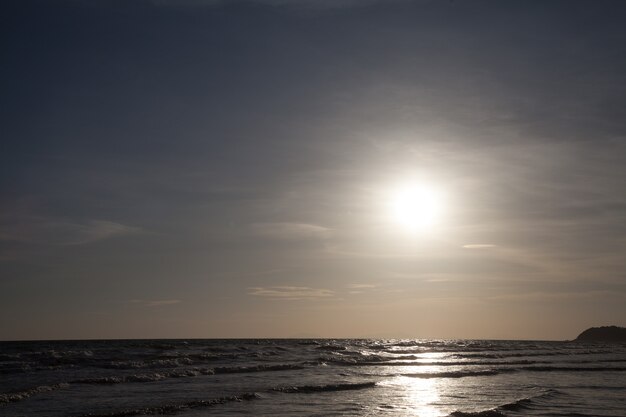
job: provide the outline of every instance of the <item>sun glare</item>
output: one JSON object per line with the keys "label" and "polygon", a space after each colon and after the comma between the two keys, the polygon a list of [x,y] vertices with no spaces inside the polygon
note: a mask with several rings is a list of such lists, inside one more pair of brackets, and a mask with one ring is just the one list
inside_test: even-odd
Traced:
{"label": "sun glare", "polygon": [[442,210],[442,199],[439,191],[433,187],[425,184],[408,184],[394,190],[391,197],[391,215],[394,221],[406,229],[413,232],[426,230],[431,228],[439,222]]}

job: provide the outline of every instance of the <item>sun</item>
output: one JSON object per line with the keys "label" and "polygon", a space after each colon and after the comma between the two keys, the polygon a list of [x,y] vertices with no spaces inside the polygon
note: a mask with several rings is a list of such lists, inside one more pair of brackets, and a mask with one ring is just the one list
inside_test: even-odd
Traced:
{"label": "sun", "polygon": [[428,184],[414,183],[410,183],[398,187],[391,192],[390,203],[390,210],[392,219],[398,224],[407,230],[413,232],[429,230],[433,228],[440,220],[443,208],[441,192],[433,186]]}

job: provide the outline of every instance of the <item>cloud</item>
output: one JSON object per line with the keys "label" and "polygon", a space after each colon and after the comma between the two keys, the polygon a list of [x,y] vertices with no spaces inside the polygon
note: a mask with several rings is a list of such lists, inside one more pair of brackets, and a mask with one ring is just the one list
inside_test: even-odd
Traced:
{"label": "cloud", "polygon": [[463,245],[463,248],[470,249],[483,249],[496,247],[496,245],[494,244],[466,244],[468,245]]}
{"label": "cloud", "polygon": [[366,284],[352,283],[354,284],[350,284],[346,287],[353,289],[372,289],[377,287],[377,285],[371,284]]}
{"label": "cloud", "polygon": [[270,287],[252,287],[248,288],[248,294],[253,296],[276,299],[289,300],[294,300],[313,299],[333,297],[335,295],[333,291],[326,289],[322,289],[306,287],[290,286],[274,286]]}
{"label": "cloud", "polygon": [[280,222],[276,223],[256,223],[251,226],[255,234],[259,236],[271,239],[286,240],[298,240],[325,239],[331,236],[331,229],[317,225],[304,223],[299,223]]}
{"label": "cloud", "polygon": [[0,240],[34,244],[53,245],[77,245],[89,243],[118,236],[131,234],[139,232],[139,228],[103,220],[90,220],[82,223],[65,220],[39,217],[20,217],[16,218],[7,218],[0,220],[1,231]]}
{"label": "cloud", "polygon": [[130,303],[136,304],[140,304],[146,307],[156,307],[160,306],[177,304],[182,302],[182,300],[176,299],[153,300],[131,299],[133,300],[129,300]]}
{"label": "cloud", "polygon": [[379,286],[372,284],[366,284],[355,283],[351,284],[348,284],[346,287],[349,289],[348,294],[356,295],[357,294],[362,294],[366,292],[371,291],[377,288]]}

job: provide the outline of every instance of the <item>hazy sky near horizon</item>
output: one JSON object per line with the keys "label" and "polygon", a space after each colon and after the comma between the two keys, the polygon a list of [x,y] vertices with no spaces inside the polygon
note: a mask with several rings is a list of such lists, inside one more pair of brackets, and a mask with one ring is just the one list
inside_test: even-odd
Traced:
{"label": "hazy sky near horizon", "polygon": [[[0,339],[194,337],[391,337],[572,339],[589,325],[626,325],[626,25],[626,4],[621,1],[359,1],[289,0],[12,1],[0,5],[2,135],[0,162]],[[407,230],[389,210],[393,189],[413,181],[434,188],[442,200],[437,223],[426,230]]]}

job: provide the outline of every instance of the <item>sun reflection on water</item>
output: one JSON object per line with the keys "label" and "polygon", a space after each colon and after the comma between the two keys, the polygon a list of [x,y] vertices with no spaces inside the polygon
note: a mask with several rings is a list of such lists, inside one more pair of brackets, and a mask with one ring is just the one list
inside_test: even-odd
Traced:
{"label": "sun reflection on water", "polygon": [[439,417],[447,414],[437,404],[440,400],[441,380],[433,378],[418,378],[406,376],[398,376],[384,382],[380,383],[394,389],[403,402],[399,407],[408,411],[407,415],[423,417]]}

